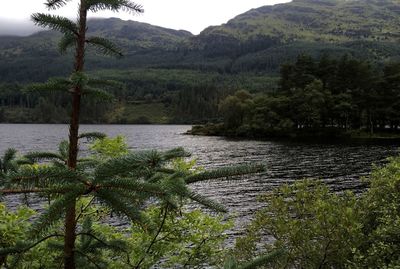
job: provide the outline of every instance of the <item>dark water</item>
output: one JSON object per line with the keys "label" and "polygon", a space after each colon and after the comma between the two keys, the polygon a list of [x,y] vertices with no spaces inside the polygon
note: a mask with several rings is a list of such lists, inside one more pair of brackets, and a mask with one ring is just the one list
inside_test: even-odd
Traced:
{"label": "dark water", "polygon": [[[198,160],[198,164],[207,168],[236,164],[261,162],[267,165],[268,171],[262,175],[244,177],[237,181],[218,181],[196,184],[192,186],[197,191],[226,205],[230,212],[238,216],[236,229],[230,233],[232,239],[241,231],[240,227],[245,223],[260,206],[256,200],[257,196],[281,184],[307,177],[324,179],[336,190],[357,188],[360,184],[360,177],[367,175],[371,171],[372,163],[379,165],[383,163],[387,157],[396,155],[398,151],[398,145],[362,145],[316,144],[258,141],[237,141],[214,137],[205,137],[182,135],[191,126],[170,125],[83,125],[80,131],[100,131],[112,136],[120,134],[126,136],[129,146],[133,149],[169,149],[180,146],[193,153],[193,157]],[[55,150],[60,140],[67,138],[68,127],[64,125],[32,125],[0,124],[0,154],[8,147],[13,147],[22,152],[26,152],[34,150]],[[9,202],[14,205],[20,202],[15,200]]]}

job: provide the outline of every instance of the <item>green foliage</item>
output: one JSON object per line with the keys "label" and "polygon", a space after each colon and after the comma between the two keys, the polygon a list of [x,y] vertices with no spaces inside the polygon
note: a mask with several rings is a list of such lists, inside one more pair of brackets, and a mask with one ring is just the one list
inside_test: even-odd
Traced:
{"label": "green foliage", "polygon": [[205,133],[232,136],[255,137],[317,137],[350,138],[353,130],[361,130],[368,133],[372,139],[375,133],[391,133],[395,138],[400,122],[396,115],[400,112],[398,102],[388,96],[398,96],[400,92],[396,85],[400,70],[396,64],[388,64],[384,66],[383,72],[379,73],[375,67],[366,62],[345,56],[338,60],[333,59],[325,55],[318,61],[306,55],[299,55],[296,63],[283,65],[281,69],[281,76],[279,84],[279,91],[268,94],[245,94],[243,99],[238,96],[244,93],[240,91],[229,96],[220,102],[220,113],[225,123],[222,127],[218,125],[201,128],[193,129],[191,133]]}
{"label": "green foliage", "polygon": [[[336,193],[331,192],[327,186],[320,181],[312,180],[304,180],[290,185],[285,185],[271,193],[262,197],[261,201],[265,204],[265,208],[258,212],[248,229],[246,236],[237,240],[235,255],[241,261],[250,261],[262,251],[286,250],[272,262],[272,268],[300,267],[305,268],[397,268],[399,264],[400,234],[399,223],[400,214],[399,207],[399,193],[400,157],[390,159],[390,163],[382,168],[375,168],[367,182],[370,184],[369,189],[357,198],[352,192]],[[258,248],[260,242],[263,249]]]}
{"label": "green foliage", "polygon": [[78,30],[78,26],[73,22],[67,18],[55,15],[51,15],[39,13],[34,13],[31,17],[35,24],[41,27],[47,27],[53,30],[55,30],[61,32],[65,34],[77,34]]}
{"label": "green foliage", "polygon": [[46,5],[48,9],[57,9],[66,5],[69,0],[47,0],[45,4]]}
{"label": "green foliage", "polygon": [[390,162],[382,168],[375,168],[368,180],[370,184],[370,188],[362,197],[360,202],[363,212],[363,231],[366,236],[366,239],[361,247],[355,251],[356,256],[354,264],[360,267],[377,268],[396,268],[400,266],[400,185],[400,157],[390,158]]}
{"label": "green foliage", "polygon": [[[90,36],[111,36],[114,42],[124,48],[125,60],[110,62],[108,57],[88,56],[95,64],[87,64],[88,69],[113,69],[124,70],[128,68],[146,68],[150,66],[158,68],[213,71],[220,73],[253,73],[276,74],[283,63],[295,60],[298,54],[305,52],[316,57],[329,53],[336,58],[346,54],[380,63],[396,60],[400,54],[400,50],[396,39],[397,27],[399,23],[396,11],[400,4],[392,0],[360,2],[359,1],[298,1],[272,6],[257,7],[234,18],[224,25],[206,28],[198,37],[186,31],[177,31],[137,22],[115,19],[95,19],[88,22]],[[59,35],[53,32],[45,32],[26,37],[1,37],[0,54],[2,64],[0,66],[0,81],[20,81],[45,80],[52,76],[64,75],[68,73],[67,57],[57,55],[55,45]],[[137,5],[126,5],[127,1],[114,1],[108,4],[104,1],[88,1],[91,5],[88,10],[95,11],[111,8],[124,7],[135,12],[142,12],[141,7]],[[75,45],[66,24],[62,23],[60,29],[65,29],[67,33],[63,38],[59,47],[63,51]],[[62,7],[68,1],[51,1],[46,4],[52,9]],[[44,58],[46,62],[46,68],[35,68]],[[108,45],[102,44],[101,48],[107,50]],[[54,29],[59,27],[55,24],[50,24]],[[47,19],[48,24],[53,21]]]}
{"label": "green foliage", "polygon": [[[3,249],[15,246],[19,242],[23,242],[27,237],[27,232],[29,231],[30,225],[29,219],[31,218],[34,212],[30,209],[25,207],[20,208],[14,212],[8,211],[6,207],[3,203],[0,203],[0,247]],[[0,267],[3,267],[7,262],[7,258],[8,258],[6,254],[0,253]]]}
{"label": "green foliage", "polygon": [[[330,193],[327,187],[316,181],[305,181],[289,186],[281,187],[272,194],[267,196],[262,199],[268,206],[258,214],[250,229],[249,237],[238,240],[238,253],[246,254],[246,250],[255,249],[257,240],[263,234],[273,235],[276,239],[271,249],[279,249],[283,248],[287,250],[278,263],[278,267],[283,267],[287,264],[297,264],[302,267],[310,268],[329,267],[341,267],[351,256],[351,249],[355,248],[361,236],[362,227],[359,223],[360,215],[355,205],[357,199],[350,193],[345,193],[341,196]],[[244,246],[244,252],[240,248]]]}
{"label": "green foliage", "polygon": [[277,250],[269,254],[255,258],[255,259],[242,264],[243,265],[238,265],[238,263],[234,257],[230,255],[226,259],[224,265],[224,269],[253,269],[262,267],[274,262],[285,252],[282,250]]}
{"label": "green foliage", "polygon": [[168,108],[165,104],[161,103],[145,103],[139,102],[137,103],[129,103],[125,104],[119,103],[114,111],[110,112],[108,116],[108,122],[120,123],[125,124],[165,124],[170,122],[171,116]]}
{"label": "green foliage", "polygon": [[[5,184],[15,193],[38,193],[49,199],[49,206],[44,213],[37,216],[27,232],[29,241],[1,249],[1,253],[29,258],[32,252],[48,251],[49,246],[63,246],[58,238],[61,220],[70,205],[78,201],[77,212],[81,212],[78,218],[90,216],[92,212],[112,212],[129,218],[133,224],[133,240],[139,232],[143,241],[161,233],[167,236],[160,242],[151,243],[142,241],[136,245],[134,250],[129,251],[129,247],[118,250],[124,258],[124,262],[129,263],[135,258],[138,263],[154,264],[157,260],[151,259],[152,247],[164,249],[157,258],[170,257],[166,262],[173,264],[184,262],[191,266],[206,262],[215,264],[222,256],[221,245],[224,237],[219,235],[230,225],[220,223],[222,219],[209,217],[197,211],[189,212],[182,215],[182,201],[189,199],[214,210],[225,212],[225,207],[190,190],[186,184],[200,181],[225,178],[264,171],[264,167],[260,165],[235,167],[206,171],[196,167],[193,161],[182,161],[190,155],[181,148],[160,152],[154,150],[133,152],[128,151],[123,137],[108,138],[99,133],[88,133],[78,136],[82,139],[101,137],[89,146],[94,155],[79,159],[76,171],[66,168],[68,142],[61,142],[58,152],[36,152],[28,153],[19,162],[21,166],[5,173]],[[75,261],[79,264],[81,258],[92,263],[96,260],[100,264],[108,264],[103,252],[94,250]],[[91,243],[84,243],[88,240],[80,237],[76,244],[86,249],[90,248]],[[84,223],[76,230],[78,237],[87,235]],[[124,238],[108,238],[102,233],[93,236],[97,238],[105,236],[101,241],[111,241]],[[149,200],[156,205],[147,211]],[[101,207],[91,205],[94,200],[100,203]],[[182,249],[181,255],[177,255],[176,248]],[[1,193],[8,194],[8,190],[1,189]],[[127,260],[126,255],[132,255],[131,261]],[[166,217],[161,219],[161,211]],[[77,256],[82,254],[77,250]]]}
{"label": "green foliage", "polygon": [[[388,41],[395,42],[390,33],[395,32],[399,22],[398,18],[389,22],[388,18],[396,17],[395,10],[398,6],[398,2],[389,0],[385,1],[342,1],[294,1],[279,5],[258,7],[235,17],[226,24],[219,26],[209,27],[197,37],[197,45],[214,57],[226,55],[235,56],[244,54],[248,58],[238,64],[261,70],[272,66],[276,62],[282,63],[288,60],[291,50],[296,50],[296,54],[309,50],[314,54],[329,50],[333,53],[340,53],[347,49],[353,49],[351,42],[368,45],[370,41],[376,45],[363,50],[364,54],[386,55],[385,50],[380,49],[378,43]],[[296,49],[296,45],[302,41],[306,46]],[[254,56],[255,52],[262,52]],[[361,53],[354,50],[353,53]]]}
{"label": "green foliage", "polygon": [[[203,213],[199,210],[187,211],[180,206],[179,210],[169,210],[161,205],[152,205],[144,211],[144,218],[148,220],[145,227],[134,222],[129,229],[119,229],[103,224],[109,217],[109,210],[99,205],[93,204],[93,200],[86,198],[78,199],[76,208],[79,215],[78,220],[81,228],[77,235],[76,251],[78,268],[120,268],[140,266],[140,268],[149,268],[162,262],[163,266],[172,267],[185,265],[191,268],[201,268],[205,265],[220,265],[226,253],[224,246],[225,236],[224,231],[232,227],[233,223],[222,220],[222,216],[213,216]],[[2,217],[0,221],[1,245],[3,251],[8,247],[15,246],[17,242],[25,241],[20,247],[15,248],[16,253],[8,255],[7,260],[1,260],[0,254],[0,260],[12,264],[16,269],[29,268],[56,268],[63,251],[62,236],[58,236],[62,229],[60,221],[50,229],[49,234],[54,235],[46,240],[29,243],[29,238],[32,231],[28,220],[34,215],[34,211],[23,207],[15,213],[6,212],[5,205],[0,205],[0,211]],[[24,247],[28,248],[22,256],[19,252]]]}
{"label": "green foliage", "polygon": [[118,47],[117,47],[110,41],[104,38],[98,37],[92,37],[87,40],[87,42],[88,44],[93,46],[99,50],[100,50],[102,54],[107,55],[115,56],[120,57],[122,56],[122,52],[120,51]]}
{"label": "green foliage", "polygon": [[[210,119],[214,121],[218,119],[218,103],[229,93],[241,88],[245,88],[252,92],[259,91],[264,92],[271,91],[276,87],[278,78],[256,74],[231,75],[212,72],[203,72],[191,70],[167,69],[131,69],[123,71],[113,70],[105,70],[92,72],[87,83],[82,105],[82,123],[120,123],[124,124],[173,123],[181,123],[204,122]],[[72,86],[71,79],[51,78],[44,84],[32,84],[28,87],[18,84],[0,84],[0,107],[4,107],[3,122],[31,122],[66,123],[70,109],[69,103]],[[90,97],[99,97],[94,100]],[[122,81],[120,84],[115,81]]]}
{"label": "green foliage", "polygon": [[173,268],[179,266],[184,266],[192,268],[203,268],[204,264],[213,265],[219,265],[226,252],[223,247],[225,238],[224,231],[232,227],[232,223],[223,221],[221,217],[212,217],[197,210],[189,212],[184,211],[180,213],[177,211],[165,211],[166,209],[155,207],[151,207],[146,212],[147,218],[153,221],[152,226],[162,228],[145,230],[141,226],[133,225],[129,232],[129,242],[131,249],[131,262],[134,264],[141,264],[140,268],[149,268],[163,260],[162,264],[168,268]]}
{"label": "green foliage", "polygon": [[17,210],[13,212],[8,211],[5,205],[2,202],[0,205],[0,216],[1,214],[0,223],[0,245],[2,248],[9,247],[14,245],[18,242],[25,239],[27,235],[27,232],[30,226],[30,222],[28,220],[34,215],[34,211],[26,207],[22,207]]}
{"label": "green foliage", "polygon": [[17,167],[17,164],[15,163],[16,155],[17,151],[15,149],[11,148],[9,149],[8,149],[0,159],[0,187],[2,184],[1,179],[9,172],[15,171]]}
{"label": "green foliage", "polygon": [[87,0],[86,2],[88,10],[95,12],[103,10],[109,10],[114,11],[116,12],[121,10],[134,13],[142,13],[143,11],[142,6],[138,4],[136,4],[128,0]]}
{"label": "green foliage", "polygon": [[227,128],[236,128],[242,125],[244,122],[249,110],[252,105],[251,95],[245,91],[237,91],[234,96],[229,96],[221,102],[219,108],[220,112],[224,119]]}

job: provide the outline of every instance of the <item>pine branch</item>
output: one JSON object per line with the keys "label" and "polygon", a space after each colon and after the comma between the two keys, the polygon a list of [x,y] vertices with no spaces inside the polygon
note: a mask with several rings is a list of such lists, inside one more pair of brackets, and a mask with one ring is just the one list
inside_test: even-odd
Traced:
{"label": "pine branch", "polygon": [[55,15],[51,15],[40,13],[36,13],[31,16],[31,17],[35,24],[36,25],[42,27],[46,27],[60,32],[64,34],[67,34],[78,35],[78,28],[76,24],[67,18],[61,16]]}
{"label": "pine branch", "polygon": [[40,215],[38,219],[33,223],[31,230],[31,234],[34,239],[41,235],[48,231],[52,226],[54,224],[62,217],[68,207],[75,202],[77,198],[83,194],[86,190],[81,186],[75,186],[75,188],[71,191],[53,201],[52,203],[46,211]]}
{"label": "pine branch", "polygon": [[33,243],[31,242],[20,242],[15,245],[17,246],[6,248],[0,248],[0,256],[8,255],[13,254],[21,254],[28,251],[41,243],[46,241],[51,238],[56,237],[63,237],[63,235],[59,234],[53,234],[44,237],[37,241]]}
{"label": "pine branch", "polygon": [[2,189],[0,190],[0,194],[5,194],[3,195],[12,194],[24,194],[37,193],[41,193],[45,192],[45,189],[39,188],[35,188],[33,189]]}
{"label": "pine branch", "polygon": [[142,223],[143,218],[137,207],[131,206],[132,202],[126,200],[113,194],[113,192],[109,190],[99,190],[96,192],[96,196],[103,202],[116,212],[124,215],[131,219],[133,221],[140,223]]}
{"label": "pine branch", "polygon": [[139,177],[148,174],[149,170],[153,170],[157,168],[161,165],[162,160],[162,156],[158,152],[154,151],[144,151],[132,153],[121,157],[112,159],[109,161],[100,165],[95,171],[95,182],[101,182],[110,178],[121,177],[132,177],[134,176]]}
{"label": "pine branch", "polygon": [[23,156],[25,157],[25,158],[34,162],[49,161],[58,160],[64,162],[65,162],[65,159],[59,154],[51,152],[31,152]]}
{"label": "pine branch", "polygon": [[24,91],[28,93],[31,92],[57,92],[55,91],[68,92],[71,88],[72,86],[69,80],[64,79],[60,78],[51,78],[45,83],[37,83],[31,84],[24,88]]}
{"label": "pine branch", "polygon": [[81,87],[81,88],[87,85],[89,79],[88,75],[81,71],[76,71],[72,73],[70,77],[71,85],[73,85],[73,87]]}
{"label": "pine branch", "polygon": [[207,208],[220,212],[224,213],[228,212],[226,208],[223,205],[212,200],[199,194],[189,191],[186,196],[192,200],[206,207]]}
{"label": "pine branch", "polygon": [[76,44],[76,38],[74,35],[68,34],[64,34],[64,35],[61,39],[58,45],[58,48],[61,54],[65,54],[68,49]]}
{"label": "pine branch", "polygon": [[128,0],[87,0],[86,2],[88,10],[95,12],[103,10],[110,10],[116,12],[120,11],[121,10],[132,13],[143,13],[144,11],[141,5],[140,5]]}
{"label": "pine branch", "polygon": [[6,150],[2,159],[3,159],[3,163],[8,163],[14,159],[15,159],[17,151],[13,148],[10,148]]}
{"label": "pine branch", "polygon": [[16,164],[20,166],[25,165],[31,165],[35,163],[31,162],[33,161],[28,159],[22,157],[22,158],[17,159],[15,162]]}
{"label": "pine branch", "polygon": [[91,141],[94,140],[99,139],[103,139],[107,137],[107,135],[103,133],[99,132],[86,132],[88,133],[84,133],[80,134],[78,138],[81,139],[86,139]]}
{"label": "pine branch", "polygon": [[121,199],[131,206],[135,206],[137,208],[141,208],[146,200],[147,199],[149,199],[149,195],[144,193],[141,193],[119,189],[105,189],[105,191],[112,191],[113,195],[118,198]]}
{"label": "pine branch", "polygon": [[46,5],[48,9],[57,9],[66,5],[70,0],[46,0],[48,1],[44,4]]}
{"label": "pine branch", "polygon": [[181,158],[190,157],[191,155],[190,153],[186,151],[181,147],[177,148],[167,151],[162,154],[162,157],[164,161],[169,161],[174,159]]}
{"label": "pine branch", "polygon": [[86,42],[90,45],[97,49],[100,52],[105,55],[117,57],[122,57],[123,55],[119,48],[113,43],[107,39],[100,37],[92,37],[86,40]]}
{"label": "pine branch", "polygon": [[60,155],[61,155],[63,160],[66,160],[68,158],[69,150],[69,142],[65,140],[63,141],[59,144],[58,151]]}
{"label": "pine branch", "polygon": [[15,164],[14,162],[13,162],[16,157],[16,153],[18,152],[14,149],[12,148],[8,148],[4,154],[2,159],[0,159],[0,172],[2,172],[6,173],[9,171],[13,171],[16,169]]}
{"label": "pine branch", "polygon": [[114,95],[104,90],[95,88],[85,87],[82,92],[83,95],[89,95],[95,99],[102,101],[111,101],[115,100]]}
{"label": "pine branch", "polygon": [[77,162],[77,170],[80,171],[84,171],[88,169],[93,169],[97,167],[97,166],[102,162],[96,159],[86,158],[82,158],[84,159],[78,159]]}
{"label": "pine branch", "polygon": [[95,260],[95,259],[91,257],[87,254],[79,250],[75,250],[76,253],[81,255],[81,256],[85,258],[98,269],[103,269],[103,266],[101,266],[97,264],[97,260]]}
{"label": "pine branch", "polygon": [[95,240],[99,243],[97,244],[92,244],[92,249],[94,248],[98,248],[99,245],[103,247],[100,248],[117,251],[124,252],[126,253],[125,246],[126,248],[126,242],[122,240],[111,240],[107,241],[106,239],[103,239],[93,233],[93,231],[89,232],[83,232],[77,233],[77,236],[86,236],[91,238]]}
{"label": "pine branch", "polygon": [[[51,186],[42,190],[43,193],[50,194],[66,194],[66,193],[74,191],[77,187],[77,184],[75,183],[73,184],[57,185]],[[87,187],[86,185],[85,187]]]}
{"label": "pine branch", "polygon": [[155,184],[143,182],[140,182],[134,179],[117,179],[119,178],[108,181],[104,185],[100,185],[99,188],[104,189],[119,189],[127,191],[132,191],[136,193],[146,193],[151,194],[155,196],[162,197],[166,195],[166,193],[164,189],[160,186]]}
{"label": "pine branch", "polygon": [[18,184],[21,186],[33,186],[37,187],[46,188],[50,186],[55,184],[59,184],[75,182],[84,182],[79,173],[66,168],[67,167],[55,167],[39,166],[38,168],[26,167],[10,174],[7,178],[12,184]]}
{"label": "pine branch", "polygon": [[241,165],[232,167],[220,168],[212,171],[208,171],[188,176],[185,180],[187,184],[204,181],[223,178],[228,178],[250,174],[258,173],[266,171],[266,169],[264,165],[257,164],[255,165]]}

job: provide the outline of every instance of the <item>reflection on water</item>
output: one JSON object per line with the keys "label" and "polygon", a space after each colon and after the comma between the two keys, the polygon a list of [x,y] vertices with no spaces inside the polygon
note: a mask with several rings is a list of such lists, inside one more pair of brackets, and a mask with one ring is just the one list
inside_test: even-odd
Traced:
{"label": "reflection on water", "polygon": [[[181,135],[192,126],[182,125],[83,125],[80,131],[101,131],[110,136],[125,135],[128,143],[132,150],[145,149],[169,149],[180,146],[191,152],[198,161],[199,165],[209,168],[227,165],[260,162],[265,164],[268,168],[267,172],[259,175],[244,177],[236,181],[216,181],[196,184],[191,186],[197,191],[226,205],[231,212],[238,216],[238,227],[245,223],[259,207],[256,197],[278,185],[307,177],[320,178],[329,182],[333,188],[338,190],[355,188],[360,185],[360,177],[368,174],[373,163],[380,165],[386,158],[398,154],[397,145],[358,145],[314,144],[260,141],[238,141],[215,137],[206,137]],[[0,124],[0,154],[8,147],[14,147],[21,152],[26,152],[36,150],[55,150],[60,140],[67,139],[68,125],[34,125]],[[242,230],[239,228],[232,231],[232,238]],[[15,205],[20,201],[9,201]]]}

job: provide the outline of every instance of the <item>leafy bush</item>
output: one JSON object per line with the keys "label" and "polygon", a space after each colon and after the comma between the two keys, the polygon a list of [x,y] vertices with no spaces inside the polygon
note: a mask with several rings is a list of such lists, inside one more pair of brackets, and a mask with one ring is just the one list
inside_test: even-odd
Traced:
{"label": "leafy bush", "polygon": [[[18,242],[23,240],[26,238],[26,234],[28,230],[30,225],[28,221],[33,214],[33,210],[23,207],[22,207],[14,212],[9,212],[4,204],[0,203],[0,248],[6,248],[14,246]],[[7,260],[7,256],[0,254],[0,269],[5,264]]]}
{"label": "leafy bush", "polygon": [[315,180],[303,180],[292,185],[285,185],[260,199],[265,203],[265,208],[258,213],[248,228],[247,235],[237,240],[235,251],[236,258],[241,261],[249,261],[261,253],[265,252],[270,253],[277,250],[285,249],[284,254],[279,256],[272,264],[272,268],[399,268],[400,264],[400,157],[390,159],[390,163],[382,168],[375,168],[367,182],[371,185],[359,198],[353,192],[334,193],[329,190],[328,186],[321,181]]}
{"label": "leafy bush", "polygon": [[362,217],[364,240],[363,245],[355,251],[356,255],[354,263],[360,267],[377,268],[400,268],[400,157],[390,159],[387,165],[380,169],[375,168],[371,175],[370,182],[370,188],[363,196],[359,203],[363,211]]}

